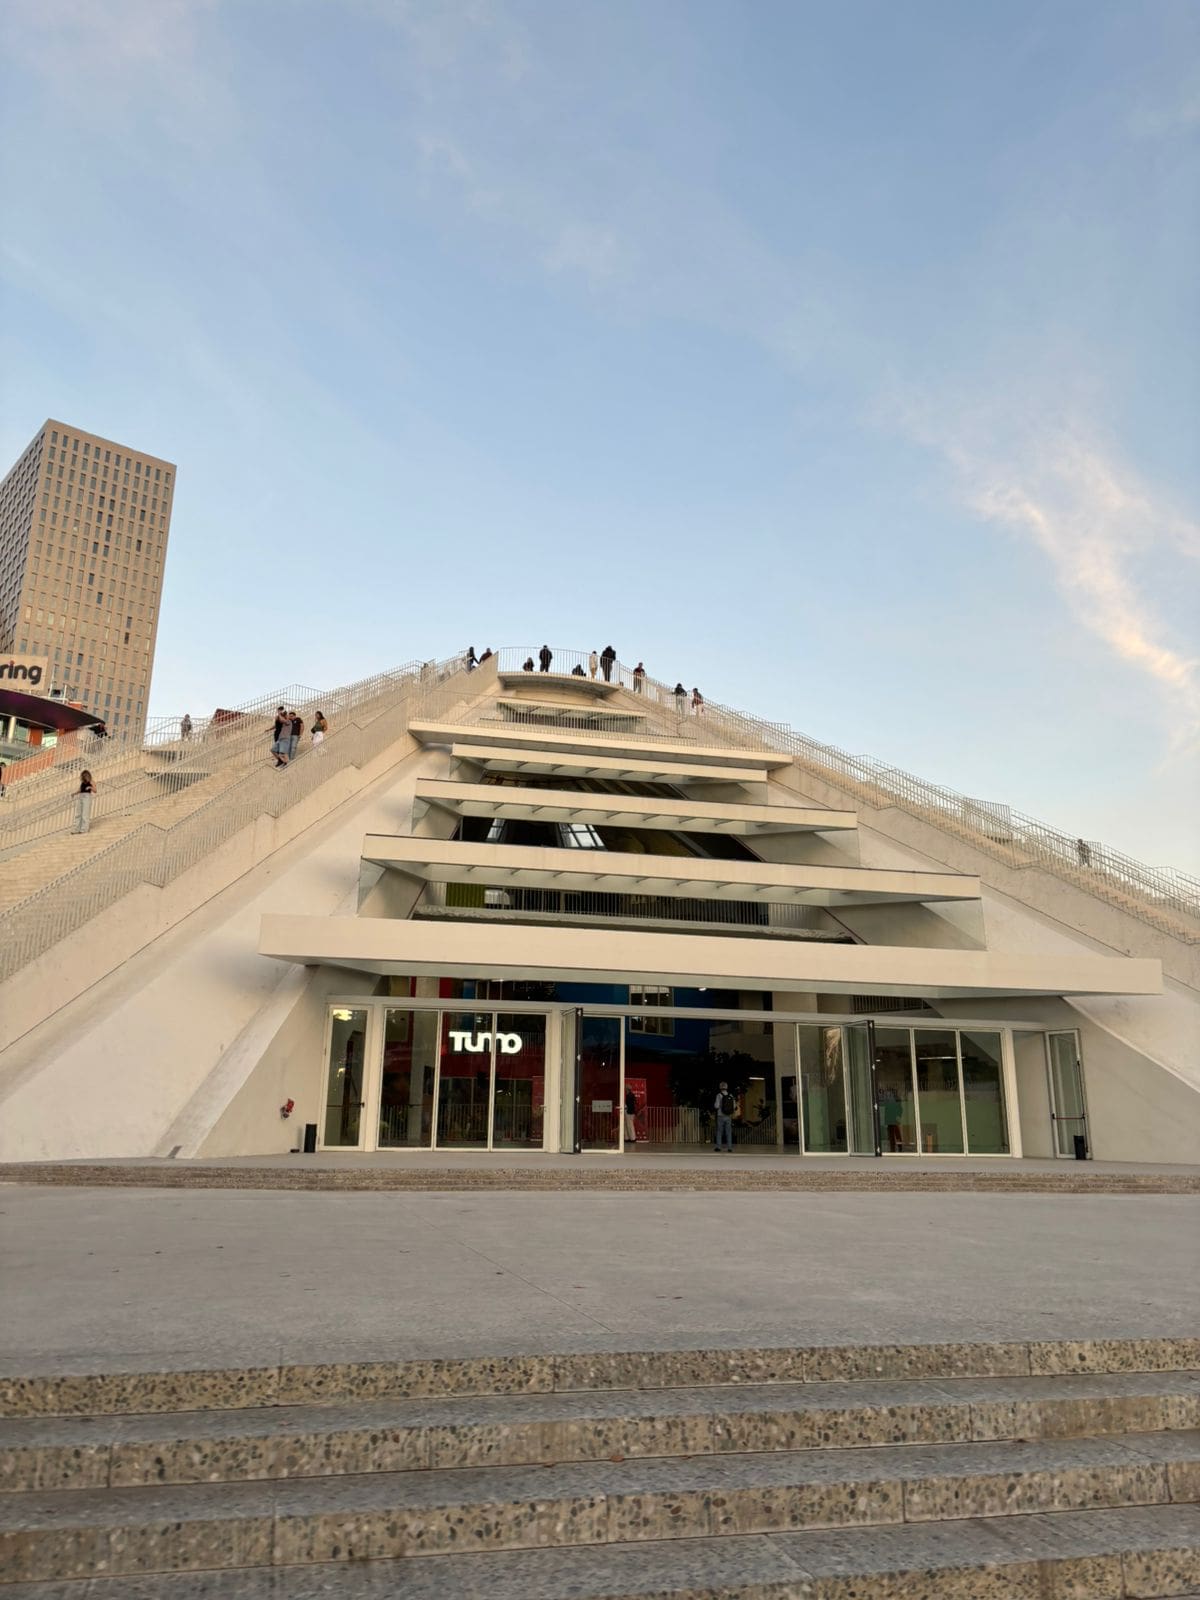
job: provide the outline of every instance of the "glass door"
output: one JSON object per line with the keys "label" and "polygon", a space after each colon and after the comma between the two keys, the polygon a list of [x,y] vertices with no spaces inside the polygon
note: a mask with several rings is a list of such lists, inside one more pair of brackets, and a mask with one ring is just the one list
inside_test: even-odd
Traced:
{"label": "glass door", "polygon": [[629,1111],[623,1097],[621,1059],[623,1030],[621,1017],[583,1016],[581,1020],[580,1083],[580,1144],[582,1150],[617,1150],[620,1146],[623,1127],[625,1148],[632,1148],[641,1130],[644,1139],[644,1091],[641,1106],[633,1086],[629,1091]]}
{"label": "glass door", "polygon": [[442,1148],[488,1148],[490,1115],[492,1099],[493,1017],[491,1013],[443,1012],[441,1016],[441,1044],[437,1115],[437,1145]]}
{"label": "glass door", "polygon": [[878,1026],[874,1028],[875,1042],[875,1071],[881,1147],[884,1154],[918,1153],[920,1136],[914,1085],[910,1029]]}
{"label": "glass door", "polygon": [[848,1153],[848,1117],[846,1101],[841,1028],[802,1024],[797,1027],[797,1062],[800,1084],[799,1099],[803,1150],[807,1154]]}
{"label": "glass door", "polygon": [[436,1012],[389,1008],[384,1012],[383,1049],[377,1142],[380,1149],[401,1148],[429,1148],[432,1138],[433,1110],[438,1051],[438,1016]]}
{"label": "glass door", "polygon": [[544,1123],[547,1019],[544,1014],[498,1014],[494,1018],[492,1147],[542,1148]]}
{"label": "glass door", "polygon": [[843,1052],[846,1063],[850,1154],[873,1156],[879,1154],[875,1102],[872,1024],[865,1022],[848,1025],[843,1030]]}
{"label": "glass door", "polygon": [[1051,1113],[1056,1155],[1074,1157],[1080,1152],[1089,1153],[1088,1134],[1078,1034],[1074,1030],[1047,1034]]}
{"label": "glass door", "polygon": [[365,1046],[369,1011],[364,1008],[335,1007],[331,1012],[322,1144],[323,1148],[358,1148],[361,1143]]}

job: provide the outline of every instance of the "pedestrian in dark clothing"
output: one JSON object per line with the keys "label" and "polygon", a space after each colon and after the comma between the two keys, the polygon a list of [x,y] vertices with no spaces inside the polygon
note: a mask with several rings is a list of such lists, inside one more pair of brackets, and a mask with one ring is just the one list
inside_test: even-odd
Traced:
{"label": "pedestrian in dark clothing", "polygon": [[71,831],[77,834],[87,833],[90,827],[93,799],[96,789],[90,770],[84,770],[81,774],[80,786],[77,795],[75,824]]}
{"label": "pedestrian in dark clothing", "polygon": [[576,664],[572,669],[572,676],[582,677],[586,676],[583,666],[580,664]]}
{"label": "pedestrian in dark clothing", "polygon": [[548,645],[544,644],[539,652],[540,671],[548,674],[553,657],[553,654]]}
{"label": "pedestrian in dark clothing", "polygon": [[634,693],[643,693],[646,674],[644,664],[639,661],[632,674],[633,684]]}
{"label": "pedestrian in dark clothing", "polygon": [[290,732],[288,756],[289,760],[295,757],[304,726],[303,720],[298,713],[292,711],[290,718]]}
{"label": "pedestrian in dark clothing", "polygon": [[687,692],[681,681],[677,681],[674,691],[675,704],[677,712],[681,717],[686,713],[687,700]]}
{"label": "pedestrian in dark clothing", "polygon": [[601,654],[600,660],[603,676],[606,683],[611,681],[613,667],[616,661],[616,651],[610,643]]}
{"label": "pedestrian in dark clothing", "polygon": [[276,769],[287,766],[289,756],[291,727],[290,718],[285,708],[281,705],[277,710],[273,729],[271,751],[275,758]]}
{"label": "pedestrian in dark clothing", "polygon": [[474,670],[478,663],[473,646],[469,646],[466,656],[466,669],[468,672]]}
{"label": "pedestrian in dark clothing", "polygon": [[180,724],[180,733],[181,739],[185,741],[190,740],[192,736],[193,726],[190,714],[185,713]]}
{"label": "pedestrian in dark clothing", "polygon": [[492,649],[488,647],[479,658],[478,663],[480,665],[484,664],[487,660],[491,659],[494,653]]}
{"label": "pedestrian in dark clothing", "polygon": [[523,671],[532,673],[535,669],[535,664],[532,656],[528,656],[523,664]]}

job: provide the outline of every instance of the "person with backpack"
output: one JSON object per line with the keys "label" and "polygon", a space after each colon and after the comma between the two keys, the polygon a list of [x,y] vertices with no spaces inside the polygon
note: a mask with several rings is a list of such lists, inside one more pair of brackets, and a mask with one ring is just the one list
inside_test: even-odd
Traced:
{"label": "person with backpack", "polygon": [[716,1114],[716,1141],[714,1147],[715,1152],[721,1152],[723,1139],[725,1149],[732,1153],[733,1147],[732,1118],[736,1109],[736,1097],[730,1092],[727,1082],[721,1081],[713,1107]]}
{"label": "person with backpack", "polygon": [[627,1088],[624,1103],[625,1143],[627,1148],[635,1145],[637,1139],[636,1118],[638,1110],[638,1102],[636,1094],[632,1088]]}

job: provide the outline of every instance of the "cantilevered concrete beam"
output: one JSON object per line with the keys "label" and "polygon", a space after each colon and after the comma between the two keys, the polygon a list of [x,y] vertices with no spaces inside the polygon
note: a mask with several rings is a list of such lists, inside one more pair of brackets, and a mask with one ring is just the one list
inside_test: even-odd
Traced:
{"label": "cantilevered concrete beam", "polygon": [[932,1000],[983,997],[1082,995],[1151,995],[1163,992],[1160,962],[1076,953],[1017,955],[972,950],[826,944],[655,932],[479,923],[447,924],[362,917],[267,915],[262,918],[259,953],[296,964],[337,966],[380,974],[630,984],[927,997]]}
{"label": "cantilevered concrete beam", "polygon": [[500,784],[476,784],[420,777],[416,786],[416,798],[460,816],[582,823],[603,826],[728,833],[738,836],[792,832],[853,830],[858,820],[853,812],[795,805],[759,805],[747,802],[718,802],[582,792]]}
{"label": "cantilevered concrete beam", "polygon": [[669,755],[662,760],[627,758],[568,751],[557,753],[531,748],[527,742],[519,746],[468,744],[457,741],[451,745],[451,757],[490,770],[544,775],[587,776],[603,779],[650,782],[684,786],[691,782],[761,783],[767,780],[767,772],[752,767],[714,766],[695,761],[675,760]]}
{"label": "cantilevered concrete beam", "polygon": [[419,742],[429,745],[485,745],[505,748],[522,747],[530,750],[632,757],[663,762],[699,763],[721,767],[734,766],[758,771],[760,778],[768,771],[790,766],[793,758],[778,752],[692,743],[686,740],[645,738],[637,735],[603,734],[579,730],[540,729],[524,725],[509,727],[504,724],[462,725],[417,719],[410,723],[408,731]]}
{"label": "cantilevered concrete beam", "polygon": [[615,894],[641,892],[688,898],[743,900],[750,897],[772,903],[835,907],[895,902],[968,901],[981,898],[978,877],[926,871],[702,859],[692,856],[640,854],[584,849],[528,847],[389,835],[367,835],[362,859],[431,882],[460,882],[465,868],[479,868],[477,880],[499,887],[561,887]]}

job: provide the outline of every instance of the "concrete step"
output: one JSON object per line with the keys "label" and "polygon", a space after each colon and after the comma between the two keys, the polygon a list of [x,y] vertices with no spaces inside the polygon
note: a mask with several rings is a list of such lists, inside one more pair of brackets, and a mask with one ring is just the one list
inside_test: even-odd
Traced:
{"label": "concrete step", "polygon": [[485,1156],[483,1166],[460,1166],[436,1153],[416,1152],[416,1159],[363,1157],[201,1161],[123,1160],[7,1163],[0,1167],[0,1182],[54,1186],[155,1187],[167,1189],[244,1189],[363,1192],[386,1191],[729,1191],[894,1192],[1032,1194],[1200,1194],[1200,1168],[1124,1171],[1087,1162],[1062,1161],[1051,1167],[984,1159],[974,1168],[940,1163],[938,1157],[863,1158],[851,1166],[774,1150],[730,1157],[691,1147],[656,1153],[638,1150],[610,1160],[539,1155],[528,1165],[506,1165],[503,1155]]}
{"label": "concrete step", "polygon": [[[322,1595],[344,1600],[753,1600],[1091,1600],[1194,1600],[1200,1584],[1200,1513],[1194,1507],[1172,1506],[1034,1515],[769,1535],[756,1534],[546,1550],[434,1556],[418,1561],[388,1559],[320,1566],[235,1568],[224,1571],[96,1578],[86,1589],[86,1600],[313,1600]],[[7,1600],[83,1600],[78,1582],[16,1584],[4,1591]]]}
{"label": "concrete step", "polygon": [[442,1397],[569,1394],[603,1391],[698,1389],[723,1386],[729,1394],[746,1385],[785,1385],[980,1378],[1030,1378],[1113,1373],[1192,1374],[1200,1370],[1200,1338],[950,1343],[596,1351],[379,1361],[88,1373],[8,1373],[0,1376],[0,1418],[91,1417],[296,1406],[345,1401],[434,1399]]}
{"label": "concrete step", "polygon": [[108,1417],[24,1419],[0,1421],[0,1490],[24,1491],[237,1481],[644,1457],[693,1456],[900,1444],[1059,1439],[1200,1428],[1200,1373],[1165,1372],[927,1381],[875,1381],[542,1393],[415,1400],[382,1400]]}
{"label": "concrete step", "polygon": [[1135,1506],[1188,1506],[1200,1496],[1200,1432],[1030,1443],[936,1444],[584,1463],[406,1472],[243,1483],[62,1491],[0,1497],[0,1569],[14,1581],[429,1556],[469,1550],[538,1549],[911,1523]]}

